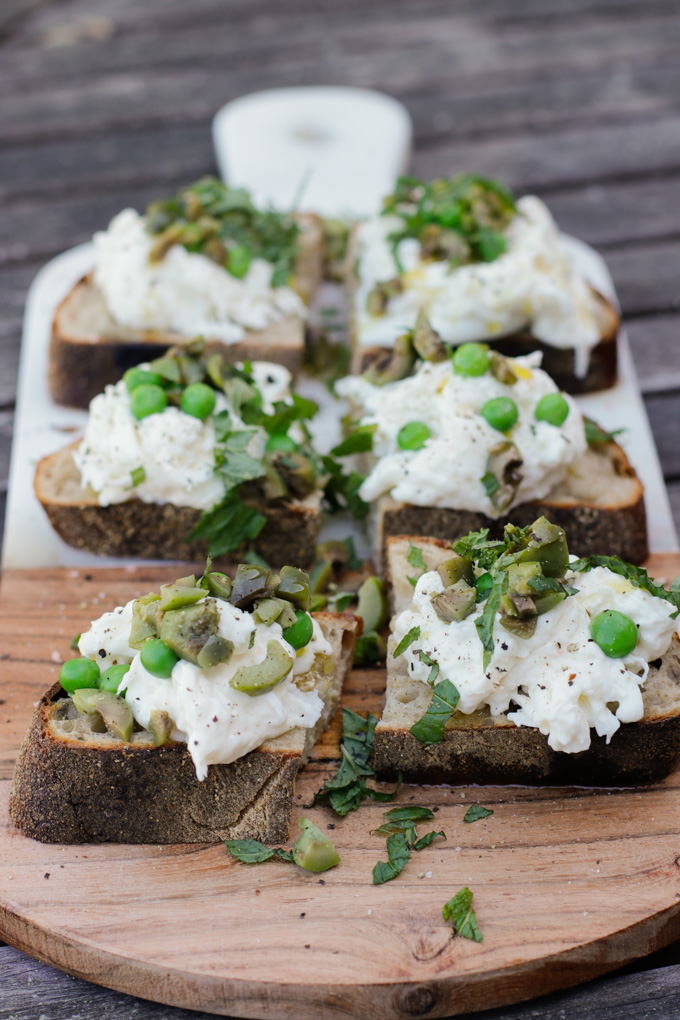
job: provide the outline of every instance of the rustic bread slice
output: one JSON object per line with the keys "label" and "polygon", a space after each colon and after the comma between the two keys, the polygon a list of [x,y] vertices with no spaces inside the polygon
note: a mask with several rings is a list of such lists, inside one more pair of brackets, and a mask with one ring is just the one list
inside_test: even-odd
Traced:
{"label": "rustic bread slice", "polygon": [[[393,659],[394,639],[388,642],[386,699],[383,713],[375,733],[375,768],[378,775],[387,779],[402,771],[405,780],[430,783],[564,783],[582,785],[622,785],[653,782],[668,774],[680,760],[680,641],[676,635],[663,658],[652,663],[643,689],[644,718],[640,722],[622,725],[607,746],[605,739],[593,734],[590,749],[574,754],[553,751],[540,731],[532,727],[517,726],[504,716],[493,717],[486,708],[467,715],[457,711],[446,724],[444,739],[439,744],[421,744],[409,730],[426,712],[432,699],[432,689],[408,675],[404,658]],[[449,542],[413,536],[401,536],[389,540],[387,565],[392,611],[395,616],[410,606],[413,589],[406,576],[414,572],[406,560],[410,540],[421,550],[428,569],[434,569],[451,555]]]}
{"label": "rustic bread slice", "polygon": [[10,814],[15,825],[26,835],[44,842],[77,843],[93,842],[170,843],[213,842],[228,838],[254,838],[270,844],[287,839],[296,774],[338,705],[344,680],[351,667],[361,621],[352,616],[323,613],[314,615],[332,646],[331,656],[317,656],[313,670],[307,675],[324,702],[323,715],[312,729],[296,728],[227,765],[210,765],[205,781],[199,781],[185,744],[174,742],[156,748],[147,730],[136,731],[128,745],[108,733],[93,732],[87,717],[79,715],[59,684],[54,685],[39,702],[17,760],[10,797]]}
{"label": "rustic bread slice", "polygon": [[644,717],[640,722],[623,724],[608,743],[593,733],[589,749],[575,754],[553,751],[540,731],[532,727],[514,725],[504,716],[492,717],[487,708],[467,715],[457,711],[446,724],[443,740],[437,744],[422,744],[409,732],[411,727],[427,711],[433,694],[423,682],[408,678],[403,658],[393,660],[394,641],[388,642],[388,673],[385,708],[375,732],[375,772],[381,778],[390,778],[401,772],[405,780],[422,783],[531,784],[560,784],[594,786],[621,786],[658,781],[672,771],[680,760],[680,641],[676,635],[663,658],[652,663],[643,689]]}
{"label": "rustic bread slice", "polygon": [[581,460],[570,468],[565,480],[543,499],[524,503],[507,512],[500,520],[492,520],[481,513],[432,507],[420,507],[397,502],[389,496],[381,497],[372,508],[369,524],[374,556],[380,571],[384,562],[386,542],[390,536],[416,534],[454,541],[473,530],[489,528],[492,537],[502,537],[503,527],[507,522],[526,527],[542,514],[565,530],[570,551],[579,556],[595,554],[603,549],[629,562],[640,564],[648,557],[648,549],[643,486],[623,450],[616,442],[589,447]]}
{"label": "rustic bread slice", "polygon": [[[38,464],[34,482],[35,492],[55,530],[68,545],[104,556],[131,557],[148,559],[195,560],[205,559],[208,542],[187,539],[202,516],[201,510],[167,503],[146,503],[134,498],[122,503],[100,506],[93,491],[82,487],[80,472],[73,459],[74,443],[42,459]],[[276,566],[286,563],[306,564],[311,560],[320,525],[321,493],[316,492],[302,500],[292,500],[258,507],[267,518],[267,523],[251,547],[269,563]],[[228,558],[238,560],[240,550],[235,550]]]}
{"label": "rustic bread slice", "polygon": [[[118,325],[109,313],[102,294],[93,279],[93,273],[81,279],[58,306],[53,322],[49,358],[49,383],[52,397],[56,403],[87,408],[91,399],[109,384],[117,381],[128,368],[161,355],[168,346],[191,342],[191,337],[167,331],[138,330]],[[243,340],[230,345],[206,336],[207,353],[221,352],[229,362],[262,360],[281,363],[295,374],[299,370],[304,350],[305,324],[299,316],[288,316],[260,331],[247,330]],[[300,253],[296,263],[295,288],[307,303],[312,298],[320,283],[322,270],[322,230],[317,216],[301,216]]]}
{"label": "rustic bread slice", "polygon": [[[609,388],[615,384],[617,376],[617,340],[620,323],[620,317],[613,303],[595,289],[591,288],[597,300],[601,339],[590,351],[588,366],[585,376],[577,376],[576,371],[576,355],[573,348],[558,348],[536,338],[528,328],[500,337],[479,339],[504,355],[515,357],[539,351],[543,354],[542,368],[553,378],[558,388],[572,394],[582,394]],[[355,270],[357,250],[355,230],[350,241],[345,282],[348,299],[348,311],[352,352],[351,368],[353,373],[360,374],[378,358],[383,357],[389,349],[381,346],[365,346],[358,342],[355,318],[355,301],[358,284]]]}

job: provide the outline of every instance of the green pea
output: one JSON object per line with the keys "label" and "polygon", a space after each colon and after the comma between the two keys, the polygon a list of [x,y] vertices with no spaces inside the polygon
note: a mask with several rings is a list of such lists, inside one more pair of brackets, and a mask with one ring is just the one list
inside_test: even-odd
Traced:
{"label": "green pea", "polygon": [[204,420],[213,412],[216,404],[216,391],[211,387],[203,383],[193,383],[185,388],[182,394],[180,404],[183,412],[194,417]]}
{"label": "green pea", "polygon": [[519,414],[517,406],[512,399],[505,397],[498,397],[487,400],[482,407],[480,412],[490,426],[499,431],[506,432],[514,426],[518,419]]}
{"label": "green pea", "polygon": [[266,452],[295,452],[299,449],[299,445],[288,435],[280,434],[274,434],[269,437],[267,441],[266,448]]}
{"label": "green pea", "polygon": [[157,373],[137,367],[133,367],[124,372],[123,379],[130,394],[137,388],[142,385],[153,385],[162,386],[164,381],[162,377]]}
{"label": "green pea", "polygon": [[486,373],[489,362],[488,349],[487,345],[473,342],[466,342],[457,347],[453,353],[452,360],[455,372],[461,375],[471,377],[479,377]]}
{"label": "green pea", "polygon": [[614,658],[623,658],[632,652],[638,642],[638,632],[635,622],[627,616],[615,610],[604,610],[592,619],[590,630],[593,639],[607,656]]}
{"label": "green pea", "polygon": [[308,644],[313,635],[313,623],[311,618],[305,611],[296,611],[296,622],[288,627],[284,628],[282,632],[283,638],[296,650],[303,648]]}
{"label": "green pea", "polygon": [[59,678],[62,688],[69,693],[82,688],[97,688],[100,672],[98,665],[89,658],[83,657],[64,661],[59,673]]}
{"label": "green pea", "polygon": [[397,438],[397,443],[402,450],[420,450],[424,445],[426,441],[432,434],[428,426],[422,422],[418,421],[411,421],[402,427],[399,432]]}
{"label": "green pea", "polygon": [[167,405],[167,394],[163,388],[154,384],[142,384],[134,389],[131,395],[131,407],[133,415],[140,420],[152,414],[161,413]]}
{"label": "green pea", "polygon": [[248,271],[251,261],[251,256],[248,250],[239,244],[229,249],[228,256],[227,268],[230,274],[239,279],[243,278]]}
{"label": "green pea", "polygon": [[142,664],[147,671],[158,678],[169,678],[177,661],[178,657],[165,642],[159,638],[153,638],[146,641],[142,648],[140,655]]}
{"label": "green pea", "polygon": [[100,675],[97,686],[102,690],[113,693],[118,693],[118,689],[121,679],[129,672],[130,666],[127,664],[118,664],[111,666]]}
{"label": "green pea", "polygon": [[545,421],[550,424],[557,427],[563,424],[569,414],[569,406],[567,401],[563,395],[559,393],[547,394],[540,399],[535,409],[535,418],[539,421]]}
{"label": "green pea", "polygon": [[479,600],[484,600],[493,587],[493,580],[492,576],[488,571],[476,579],[475,586]]}

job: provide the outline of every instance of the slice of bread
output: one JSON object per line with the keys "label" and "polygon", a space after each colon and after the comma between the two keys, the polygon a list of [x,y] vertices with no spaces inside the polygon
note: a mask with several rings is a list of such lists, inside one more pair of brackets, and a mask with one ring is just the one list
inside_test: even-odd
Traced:
{"label": "slice of bread", "polygon": [[[391,778],[401,771],[405,780],[425,783],[534,784],[546,783],[597,786],[649,783],[665,777],[680,762],[680,641],[676,635],[663,658],[651,663],[643,691],[644,717],[640,722],[623,724],[608,743],[593,733],[590,749],[572,755],[550,749],[546,737],[533,727],[517,726],[503,715],[494,717],[486,707],[468,715],[456,711],[446,725],[442,742],[422,745],[409,730],[427,711],[433,693],[422,681],[409,678],[404,657],[394,658],[394,639],[389,638],[387,658],[387,680],[385,708],[375,733],[375,771],[381,778]],[[394,616],[410,606],[413,590],[405,575],[415,572],[406,559],[410,539],[421,550],[428,569],[433,569],[452,554],[448,542],[401,535],[388,543],[388,570]]]}
{"label": "slice of bread", "polygon": [[[206,557],[208,544],[204,539],[191,541],[187,538],[202,517],[202,511],[193,508],[166,503],[146,503],[134,498],[121,503],[100,506],[93,491],[82,487],[80,472],[73,459],[75,443],[42,459],[38,464],[34,482],[35,492],[56,532],[69,545],[103,556],[128,557],[149,559],[200,560]],[[267,518],[267,523],[251,547],[272,566],[293,563],[308,564],[311,560],[320,525],[321,494],[317,491],[304,499],[273,503],[258,508]],[[239,549],[226,557],[238,561]]]}
{"label": "slice of bread", "polygon": [[571,552],[579,556],[595,554],[603,549],[629,562],[640,564],[648,557],[648,548],[643,486],[623,450],[616,442],[589,447],[581,460],[570,468],[565,480],[543,499],[524,503],[510,510],[499,520],[493,520],[480,513],[398,503],[389,496],[383,496],[373,505],[369,522],[373,552],[380,573],[383,568],[386,544],[390,536],[416,534],[454,541],[473,530],[488,528],[492,537],[502,537],[504,523],[527,526],[542,514],[564,529]]}
{"label": "slice of bread", "polygon": [[[90,274],[81,279],[58,306],[53,322],[49,356],[49,384],[53,400],[59,404],[87,408],[91,399],[109,384],[117,381],[128,368],[161,355],[170,346],[189,342],[193,338],[168,331],[137,330],[122,326],[115,322],[108,310],[101,292]],[[206,336],[206,352],[221,352],[229,362],[260,360],[278,362],[295,374],[299,370],[304,350],[305,324],[299,316],[288,316],[260,331],[246,330],[243,340],[229,345]],[[296,263],[295,289],[305,301],[309,302],[319,286],[322,270],[322,233],[320,221],[315,215],[300,216],[300,252]]]}
{"label": "slice of bread", "polygon": [[11,820],[25,835],[46,842],[69,843],[109,842],[162,844],[215,842],[227,838],[252,838],[273,844],[287,839],[296,776],[339,703],[343,682],[350,668],[362,621],[350,615],[314,614],[332,647],[331,656],[317,656],[313,669],[307,676],[324,702],[323,714],[312,729],[296,728],[266,743],[230,764],[210,765],[206,780],[199,781],[185,743],[172,742],[156,748],[147,730],[136,731],[128,744],[107,733],[93,732],[88,717],[79,714],[58,682],[43,697],[37,707],[16,763],[10,798]]}
{"label": "slice of bread", "polygon": [[[576,356],[573,348],[559,348],[544,342],[535,337],[528,328],[504,336],[492,338],[480,337],[480,341],[507,356],[516,357],[539,351],[543,354],[542,368],[552,377],[558,388],[572,394],[583,394],[609,388],[615,384],[617,376],[617,340],[620,324],[620,317],[613,303],[595,289],[590,288],[597,300],[601,339],[590,351],[587,371],[583,377],[576,374]],[[350,242],[350,253],[347,259],[346,285],[352,350],[352,372],[359,375],[376,359],[385,355],[389,348],[361,345],[358,340],[355,317],[355,305],[358,282],[355,271],[357,248],[355,231]]]}

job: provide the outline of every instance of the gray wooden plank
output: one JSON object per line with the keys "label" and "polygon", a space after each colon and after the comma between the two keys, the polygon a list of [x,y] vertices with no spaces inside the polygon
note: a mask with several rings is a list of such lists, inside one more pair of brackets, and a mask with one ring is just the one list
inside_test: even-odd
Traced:
{"label": "gray wooden plank", "polygon": [[639,382],[643,393],[649,394],[670,389],[680,389],[680,315],[669,315],[649,316],[627,320],[626,325]]}
{"label": "gray wooden plank", "polygon": [[[69,976],[31,959],[9,946],[0,948],[0,972],[2,976],[2,988],[0,992],[0,1016],[10,1020],[57,1020],[159,1020],[199,1020],[215,1015],[170,1007],[120,994]],[[676,1020],[680,1012],[680,964],[652,970],[600,979],[580,987],[515,1006],[470,1014],[458,1020],[563,1020],[567,1017],[571,1020]]]}
{"label": "gray wooden plank", "polygon": [[680,435],[680,389],[671,391],[649,394],[645,399],[645,404],[657,447],[665,478],[672,480],[680,480],[680,445],[677,440]]}
{"label": "gray wooden plank", "polygon": [[625,315],[631,317],[646,313],[672,311],[680,308],[680,294],[677,269],[680,258],[680,241],[671,240],[630,245],[606,253],[607,263],[614,280]]}

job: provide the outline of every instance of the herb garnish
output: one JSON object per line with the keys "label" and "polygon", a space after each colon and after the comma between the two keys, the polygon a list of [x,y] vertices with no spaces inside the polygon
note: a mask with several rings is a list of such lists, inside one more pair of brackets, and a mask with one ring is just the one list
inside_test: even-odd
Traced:
{"label": "herb garnish", "polygon": [[483,937],[478,927],[475,914],[471,907],[473,894],[469,888],[463,887],[442,907],[442,914],[445,921],[451,920],[456,933],[466,938],[479,942],[483,941]]}
{"label": "herb garnish", "polygon": [[456,709],[460,696],[458,691],[454,684],[447,679],[443,679],[434,686],[432,700],[426,713],[410,728],[410,732],[422,743],[439,743],[443,738],[445,725]]}
{"label": "herb garnish", "polygon": [[623,427],[609,432],[601,428],[598,424],[588,417],[584,417],[584,423],[585,435],[588,445],[606,444],[612,441],[618,435],[626,431]]}
{"label": "herb garnish", "polygon": [[393,658],[397,658],[415,641],[420,637],[420,626],[416,626],[411,628],[398,644],[393,653]]}
{"label": "herb garnish", "polygon": [[463,820],[466,823],[472,823],[487,817],[495,812],[491,809],[487,809],[480,805],[471,805],[468,809]]}
{"label": "herb garnish", "polygon": [[333,779],[325,782],[315,796],[313,803],[328,796],[328,804],[336,814],[344,817],[351,811],[357,810],[365,796],[384,803],[393,800],[401,784],[401,775],[398,780],[397,786],[392,793],[385,793],[374,790],[367,786],[367,779],[374,776],[374,771],[369,762],[374,748],[374,732],[378,719],[369,712],[366,719],[343,706],[342,713],[341,763]]}
{"label": "herb garnish", "polygon": [[377,425],[371,424],[369,425],[358,425],[349,431],[343,440],[330,451],[332,456],[341,457],[371,451],[373,446],[373,440]]}
{"label": "herb garnish", "polygon": [[483,668],[485,672],[493,655],[494,649],[493,629],[496,613],[500,611],[502,596],[508,591],[508,577],[506,573],[501,573],[493,578],[493,585],[487,597],[481,616],[474,622],[484,649],[483,660]]}
{"label": "herb garnish", "polygon": [[292,851],[287,851],[281,848],[270,848],[255,839],[227,839],[225,844],[230,853],[238,860],[246,864],[260,863],[275,857],[279,858],[287,862],[293,862],[293,856]]}
{"label": "herb garnish", "polygon": [[383,814],[385,821],[373,834],[388,836],[387,841],[388,862],[377,862],[373,870],[373,884],[383,884],[397,877],[401,872],[410,858],[411,851],[419,852],[429,846],[439,837],[446,840],[444,831],[432,831],[420,838],[417,837],[417,824],[421,821],[433,819],[434,813],[428,808],[415,805],[394,808]]}
{"label": "herb garnish", "polygon": [[417,583],[418,578],[427,571],[427,566],[425,562],[421,548],[413,545],[413,541],[409,540],[409,547],[407,557],[407,562],[412,566],[420,570],[418,577],[412,577],[407,575],[407,579],[414,588]]}
{"label": "herb garnish", "polygon": [[[642,589],[657,597],[664,599],[673,604],[680,612],[680,577],[674,579],[668,589],[655,583],[649,576],[645,569],[626,562],[617,557],[611,556],[594,555],[577,560],[569,565],[569,570],[575,572],[587,572],[597,567],[605,567],[613,572],[626,578],[636,588]],[[675,618],[677,613],[671,614],[671,618]]]}

